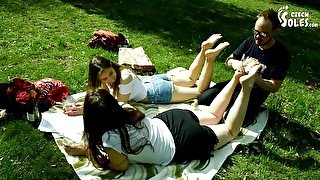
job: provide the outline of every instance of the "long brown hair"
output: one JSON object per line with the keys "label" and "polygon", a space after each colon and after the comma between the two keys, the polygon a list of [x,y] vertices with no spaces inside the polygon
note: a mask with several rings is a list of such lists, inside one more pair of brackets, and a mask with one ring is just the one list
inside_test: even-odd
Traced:
{"label": "long brown hair", "polygon": [[101,89],[92,89],[87,92],[85,97],[83,113],[84,131],[84,137],[87,142],[88,147],[90,151],[90,156],[99,167],[106,168],[109,162],[108,155],[104,149],[102,139],[103,134],[107,132],[114,131],[118,133],[120,137],[121,141],[121,146],[123,151],[129,154],[137,154],[142,151],[144,146],[150,145],[150,142],[145,139],[144,143],[136,148],[132,148],[130,144],[130,138],[128,133],[127,124],[131,125],[135,128],[140,129],[145,127],[140,122],[145,116],[142,112],[135,108],[123,108],[119,105],[117,101],[107,90]]}
{"label": "long brown hair", "polygon": [[112,67],[115,70],[116,74],[116,79],[113,85],[113,94],[116,98],[117,96],[119,91],[119,87],[121,75],[121,70],[125,68],[125,66],[120,65],[110,60],[100,56],[94,56],[90,61],[89,65],[88,84],[88,89],[94,89],[99,88],[102,86],[102,82],[99,80],[98,76],[101,72],[104,69]]}

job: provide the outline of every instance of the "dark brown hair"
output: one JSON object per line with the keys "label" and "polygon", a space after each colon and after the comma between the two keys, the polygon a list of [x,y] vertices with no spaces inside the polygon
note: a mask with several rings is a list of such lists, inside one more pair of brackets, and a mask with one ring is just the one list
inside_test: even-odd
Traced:
{"label": "dark brown hair", "polygon": [[267,20],[270,20],[272,24],[272,29],[275,30],[279,28],[280,26],[280,22],[278,18],[277,11],[276,13],[273,9],[270,9],[266,10],[260,13],[257,17],[258,18],[263,17]]}
{"label": "dark brown hair", "polygon": [[116,98],[119,90],[119,87],[121,75],[121,70],[125,67],[118,64],[112,61],[100,56],[94,56],[90,61],[89,65],[88,84],[88,89],[93,89],[100,88],[102,83],[101,82],[98,77],[98,76],[101,72],[104,69],[112,67],[115,70],[116,74],[116,79],[113,85],[113,94]]}
{"label": "dark brown hair", "polygon": [[93,160],[98,166],[103,168],[107,168],[109,163],[108,155],[104,149],[102,139],[103,134],[111,131],[115,131],[119,134],[121,141],[121,146],[123,151],[129,154],[137,154],[141,152],[145,146],[150,145],[150,142],[145,139],[141,141],[142,143],[141,145],[133,149],[130,144],[130,138],[128,132],[127,125],[131,125],[135,128],[140,129],[145,127],[140,122],[145,116],[142,112],[135,108],[123,108],[119,105],[117,101],[107,90],[101,89],[92,89],[87,92],[85,97],[83,113],[84,133],[84,139],[87,143],[88,147],[90,151],[90,156]]}

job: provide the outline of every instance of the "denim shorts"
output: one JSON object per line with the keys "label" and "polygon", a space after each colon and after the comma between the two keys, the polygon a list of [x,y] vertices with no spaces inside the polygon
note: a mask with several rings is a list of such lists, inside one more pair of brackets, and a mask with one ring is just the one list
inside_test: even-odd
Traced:
{"label": "denim shorts", "polygon": [[148,103],[161,104],[163,104],[170,103],[173,93],[173,82],[165,75],[167,74],[158,74],[160,75],[155,75],[147,77],[144,77],[142,80],[146,88],[147,92]]}

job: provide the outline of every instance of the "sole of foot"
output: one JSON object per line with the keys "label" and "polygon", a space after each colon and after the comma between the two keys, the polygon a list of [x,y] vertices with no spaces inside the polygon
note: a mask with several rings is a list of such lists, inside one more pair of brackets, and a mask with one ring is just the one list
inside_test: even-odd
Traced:
{"label": "sole of foot", "polygon": [[210,49],[205,51],[205,55],[209,58],[213,57],[217,57],[222,50],[224,50],[228,45],[229,47],[229,43],[228,42],[224,42],[219,44],[218,43],[218,47],[217,45],[214,49]]}
{"label": "sole of foot", "polygon": [[261,65],[257,65],[252,67],[251,68],[248,73],[247,75],[241,76],[239,80],[242,85],[244,86],[253,87],[254,84],[257,76],[258,76],[258,73],[262,66]]}
{"label": "sole of foot", "polygon": [[222,38],[222,35],[220,34],[214,34],[210,36],[206,41],[212,45],[213,46],[218,40]]}

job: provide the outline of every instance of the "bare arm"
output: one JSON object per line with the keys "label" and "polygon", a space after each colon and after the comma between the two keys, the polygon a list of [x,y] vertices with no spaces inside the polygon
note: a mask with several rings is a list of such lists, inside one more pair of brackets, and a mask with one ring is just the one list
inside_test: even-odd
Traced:
{"label": "bare arm", "polygon": [[[129,100],[130,95],[132,90],[130,89],[126,90],[129,92],[126,94],[122,94],[119,92],[118,91],[117,100],[120,102],[128,102]],[[121,74],[120,84],[125,85],[130,84],[133,79],[134,78],[130,75],[125,75]],[[130,86],[129,86],[130,88],[132,87]]]}
{"label": "bare arm", "polygon": [[[108,154],[110,159],[110,163],[108,165],[109,168],[113,170],[122,171],[126,171],[128,168],[129,163],[128,159],[126,155],[118,152],[111,148],[107,148],[105,149]],[[75,143],[71,144],[65,144],[64,147],[65,151],[70,155],[75,156],[83,156],[88,157],[90,156],[89,149],[85,146],[81,144]]]}
{"label": "bare arm", "polygon": [[230,55],[227,59],[225,63],[229,68],[233,68],[235,70],[239,68],[242,64],[242,62],[234,57],[233,55]]}
{"label": "bare arm", "polygon": [[278,91],[281,86],[281,85],[283,81],[284,80],[275,80],[271,79],[271,80],[264,79],[260,77],[258,77],[255,82],[258,86],[267,91],[273,92],[274,93]]}
{"label": "bare arm", "polygon": [[[259,87],[265,90],[273,93],[278,91],[282,84],[283,80],[277,80],[271,79],[271,80],[260,78],[262,77],[258,77],[255,82]],[[226,61],[226,65],[229,67],[231,67],[236,70],[236,69],[241,68],[247,71],[253,66],[257,64],[254,62],[254,58],[250,58],[243,62],[240,60],[234,59],[236,58],[232,56],[234,55],[230,55]],[[242,67],[244,66],[249,66],[247,67]]]}
{"label": "bare arm", "polygon": [[117,97],[118,102],[128,102],[129,100],[129,98],[130,94],[121,94],[119,93]]}
{"label": "bare arm", "polygon": [[118,152],[111,148],[106,148],[106,150],[109,155],[110,160],[110,164],[108,166],[110,169],[120,171],[126,171],[128,168],[129,163],[128,159],[126,155]]}

